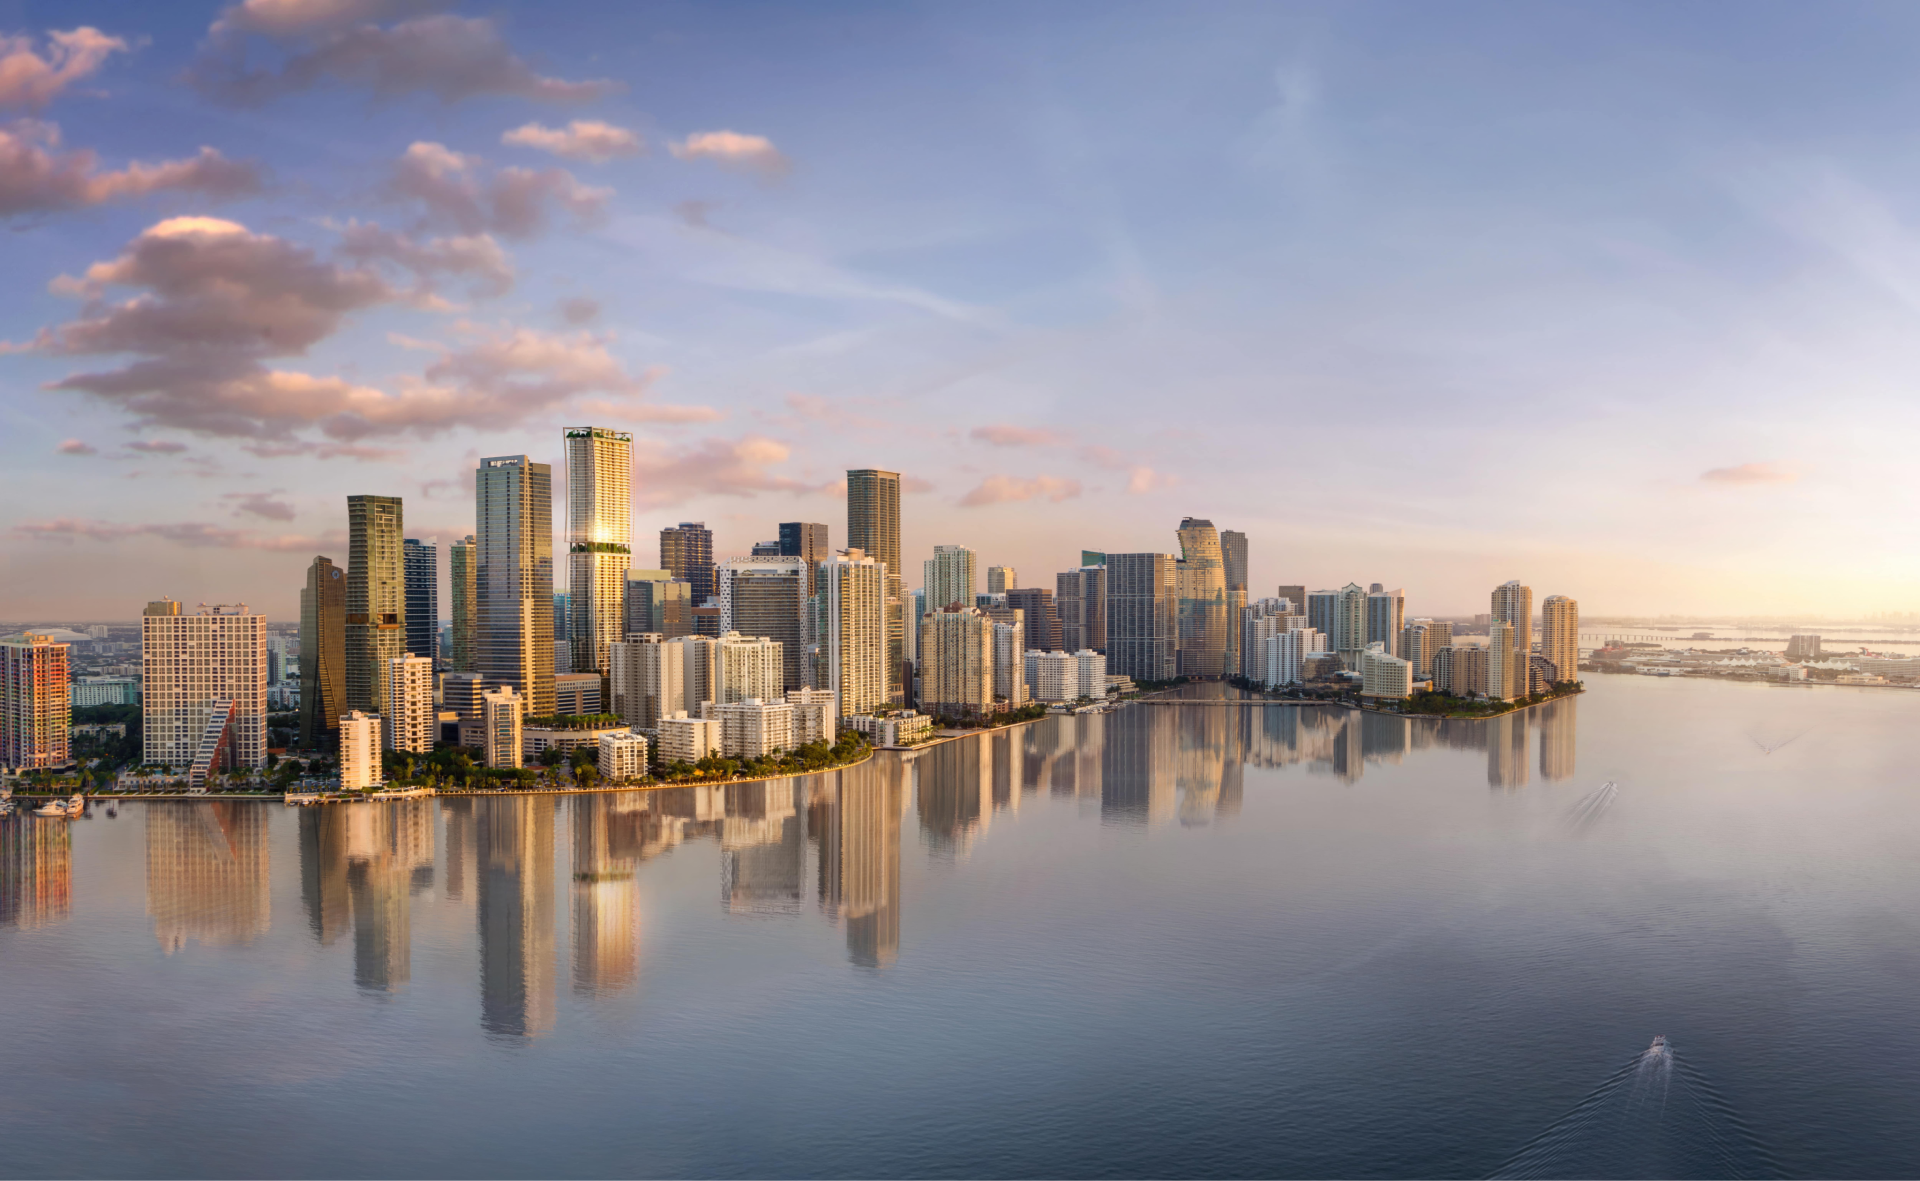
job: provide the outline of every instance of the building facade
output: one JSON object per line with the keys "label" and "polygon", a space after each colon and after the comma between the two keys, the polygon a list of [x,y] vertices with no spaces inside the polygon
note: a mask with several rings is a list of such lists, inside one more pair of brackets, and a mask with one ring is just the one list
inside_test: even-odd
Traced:
{"label": "building facade", "polygon": [[[1517,580],[1509,580],[1491,592],[1490,628],[1504,621],[1512,626],[1506,658],[1509,666],[1503,673],[1489,667],[1489,696],[1494,685],[1503,686],[1507,699],[1526,695],[1525,687],[1528,677],[1528,660],[1532,645],[1532,591]],[[1497,645],[1489,644],[1490,649],[1499,650]]]}
{"label": "building facade", "polygon": [[1005,592],[1007,605],[1022,612],[1026,630],[1027,648],[1045,651],[1058,650],[1062,645],[1061,622],[1056,610],[1052,590],[1040,587],[1014,587]]}
{"label": "building facade", "polygon": [[316,556],[309,566],[300,598],[300,683],[299,742],[302,749],[311,751],[326,750],[336,745],[335,736],[339,718],[347,712],[345,696],[345,573],[327,558]]}
{"label": "building facade", "polygon": [[1405,591],[1400,589],[1369,592],[1366,601],[1366,626],[1365,639],[1367,644],[1380,643],[1389,654],[1398,650],[1405,625]]}
{"label": "building facade", "polygon": [[810,580],[802,557],[779,555],[731,559],[718,568],[721,634],[736,633],[748,637],[764,637],[778,643],[782,657],[781,685],[770,692],[755,692],[743,696],[778,697],[787,690],[806,687],[806,647]]}
{"label": "building facade", "polygon": [[720,752],[720,720],[715,718],[689,716],[681,710],[660,719],[656,728],[658,758],[663,766],[677,762],[694,763]]}
{"label": "building facade", "polygon": [[450,672],[473,672],[476,667],[476,538],[469,534],[450,545],[450,625],[448,661]]}
{"label": "building facade", "polygon": [[527,710],[526,699],[510,685],[482,693],[482,752],[485,765],[490,768],[520,768],[523,762],[523,728]]}
{"label": "building facade", "polygon": [[787,522],[779,524],[779,555],[801,558],[807,571],[809,597],[816,593],[815,581],[819,562],[825,560],[831,553],[829,526],[823,523]]}
{"label": "building facade", "polygon": [[1378,699],[1405,699],[1411,695],[1413,680],[1411,662],[1387,652],[1385,645],[1375,642],[1363,651],[1361,663],[1362,683],[1361,696]]}
{"label": "building facade", "polygon": [[1016,569],[1009,566],[992,566],[987,569],[987,592],[994,594],[1002,594],[1018,586]]}
{"label": "building facade", "polygon": [[50,635],[28,631],[16,639],[0,641],[0,771],[13,773],[64,768],[72,763],[71,744],[72,713],[69,660],[70,644],[55,642]]}
{"label": "building facade", "polygon": [[693,607],[700,607],[715,595],[715,574],[712,533],[703,522],[682,522],[660,531],[660,565],[674,578],[688,583],[690,600]]}
{"label": "building facade", "polygon": [[1171,680],[1177,675],[1178,605],[1176,599],[1176,560],[1169,554],[1140,553],[1118,554],[1105,554],[1108,647],[1109,666],[1114,674],[1127,676],[1138,682]]}
{"label": "building facade", "polygon": [[224,769],[264,767],[266,759],[266,617],[249,612],[244,604],[203,605],[193,614],[185,614],[177,601],[163,600],[149,604],[142,618],[143,712],[143,761],[203,776]]}
{"label": "building facade", "polygon": [[987,712],[995,702],[994,625],[975,608],[951,606],[929,612],[922,620],[921,639],[922,646],[920,711],[957,718]]}
{"label": "building facade", "polygon": [[379,788],[384,782],[382,747],[382,717],[353,709],[338,720],[337,755],[341,789],[347,791],[369,791]]}
{"label": "building facade", "polygon": [[719,723],[721,754],[731,758],[759,758],[789,750],[798,745],[794,735],[794,707],[783,700],[765,700],[751,698],[715,706],[713,712]]}
{"label": "building facade", "polygon": [[1579,617],[1577,600],[1563,595],[1549,595],[1542,602],[1541,654],[1553,663],[1559,680],[1569,682],[1578,680],[1578,639]]}
{"label": "building facade", "polygon": [[785,644],[773,638],[726,632],[714,644],[717,667],[717,684],[712,700],[723,704],[752,699],[767,701],[778,700],[787,692]]}
{"label": "building facade", "polygon": [[905,659],[905,594],[900,517],[901,480],[898,473],[873,469],[848,470],[848,549],[857,550],[884,566],[883,593],[883,624],[886,638],[883,656],[887,701],[899,700],[905,693],[901,670]]}
{"label": "building facade", "polygon": [[1076,570],[1061,573],[1056,576],[1055,610],[1060,623],[1062,648],[1068,650],[1090,649],[1104,653],[1107,649],[1106,598],[1106,568],[1102,566],[1084,566]]}
{"label": "building facade", "polygon": [[935,545],[933,557],[923,563],[925,601],[928,612],[938,612],[950,606],[972,607],[974,600],[976,580],[976,556],[973,550],[960,545]]}
{"label": "building facade", "polygon": [[822,741],[831,744],[836,741],[838,733],[837,714],[834,695],[829,689],[801,689],[790,691],[784,698],[794,711],[794,742],[796,746]]}
{"label": "building facade", "polygon": [[1182,551],[1176,573],[1179,627],[1178,669],[1181,676],[1220,678],[1227,674],[1228,620],[1225,572],[1219,535],[1209,520],[1186,517],[1177,531]]}
{"label": "building facade", "polygon": [[553,711],[553,540],[550,465],[534,463],[525,455],[481,458],[476,479],[476,668],[492,687],[513,688],[525,709],[538,717]]}
{"label": "building facade", "polygon": [[434,700],[434,662],[430,658],[410,655],[393,660],[386,679],[388,692],[383,716],[385,749],[415,753],[431,753],[438,738],[438,714]]}
{"label": "building facade", "polygon": [[833,690],[839,714],[843,719],[882,707],[889,701],[887,608],[886,589],[889,576],[885,564],[853,547],[835,554],[819,565],[813,636],[816,661],[815,687]]}
{"label": "building facade", "polygon": [[669,638],[693,634],[691,583],[671,577],[671,572],[664,570],[629,570],[626,577],[624,634],[657,633]]}
{"label": "building facade", "polygon": [[993,694],[1013,709],[1028,703],[1029,693],[1025,672],[1024,645],[1024,626],[990,621],[993,635]]}
{"label": "building facade", "polygon": [[589,426],[565,429],[568,481],[568,584],[570,599],[567,636],[573,672],[604,672],[609,666],[609,644],[624,638],[626,574],[632,563],[632,434],[627,432]]}
{"label": "building facade", "polygon": [[648,760],[649,744],[645,737],[629,730],[613,733],[601,733],[598,738],[597,770],[605,781],[616,784],[643,780],[648,777]]}
{"label": "building facade", "polygon": [[397,497],[358,495],[348,497],[349,559],[346,582],[346,706],[375,715],[385,706],[385,673],[391,660],[405,654],[407,639],[402,500]]}
{"label": "building facade", "polygon": [[405,618],[405,649],[408,654],[434,660],[439,657],[439,631],[440,625],[437,544],[407,537],[403,542]]}

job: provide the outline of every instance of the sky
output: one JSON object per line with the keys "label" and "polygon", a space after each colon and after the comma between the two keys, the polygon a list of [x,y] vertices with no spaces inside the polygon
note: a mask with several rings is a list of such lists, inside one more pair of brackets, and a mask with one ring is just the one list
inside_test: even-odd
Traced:
{"label": "sky", "polygon": [[472,531],[475,460],[516,453],[554,464],[559,502],[563,427],[599,424],[635,432],[636,566],[654,566],[659,527],[705,520],[721,555],[742,554],[786,520],[824,521],[845,545],[844,470],[899,470],[909,585],[935,544],[961,544],[1045,587],[1084,550],[1172,552],[1186,515],[1248,534],[1252,591],[1374,582],[1406,589],[1410,615],[1474,613],[1510,577],[1601,614],[1913,611],[1920,587],[1911,457],[1920,426],[1920,8],[1890,4],[544,4],[305,0],[149,4],[0,1],[0,533],[0,619],[132,619],[148,599],[241,602],[288,620],[312,555],[345,563],[345,496],[401,495],[409,535],[446,542]]}

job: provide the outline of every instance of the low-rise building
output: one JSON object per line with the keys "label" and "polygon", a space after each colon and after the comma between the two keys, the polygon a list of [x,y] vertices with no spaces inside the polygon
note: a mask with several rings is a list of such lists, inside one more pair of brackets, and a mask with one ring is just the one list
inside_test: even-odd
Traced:
{"label": "low-rise building", "polygon": [[407,655],[388,660],[386,712],[384,718],[386,749],[414,753],[428,753],[433,750],[438,736],[438,713],[433,702],[434,692],[433,660],[423,656]]}
{"label": "low-rise building", "polygon": [[630,727],[606,715],[597,715],[602,721],[543,718],[524,721],[522,731],[522,758],[530,762],[539,761],[548,749],[557,749],[564,758],[570,758],[574,751],[583,747],[597,749],[600,736],[627,732]]}
{"label": "low-rise building", "polygon": [[368,791],[380,787],[384,781],[382,757],[382,720],[379,715],[369,715],[356,710],[340,718],[338,726],[338,757],[341,789],[348,791]]}
{"label": "low-rise building", "polygon": [[139,683],[137,678],[121,676],[83,676],[71,686],[71,705],[76,709],[111,704],[139,704]]}
{"label": "low-rise building", "polygon": [[720,723],[720,745],[722,754],[730,758],[760,758],[790,749],[794,746],[793,707],[784,701],[766,701],[756,698],[716,705],[713,710]]}
{"label": "low-rise building", "polygon": [[662,766],[678,762],[693,763],[717,753],[720,749],[719,718],[690,717],[681,709],[659,719],[655,732],[657,757]]}
{"label": "low-rise building", "polygon": [[1059,703],[1075,700],[1080,696],[1080,675],[1078,663],[1072,655],[1060,651],[1044,652],[1030,650],[1026,656],[1031,678],[1031,690],[1033,699],[1040,702]]}
{"label": "low-rise building", "polygon": [[1083,649],[1074,653],[1077,681],[1076,697],[1099,701],[1107,697],[1106,676],[1106,660],[1103,654],[1087,649]]}
{"label": "low-rise building", "polygon": [[1362,696],[1379,699],[1403,699],[1412,695],[1412,662],[1387,653],[1381,643],[1376,642],[1362,652],[1361,661]]}
{"label": "low-rise building", "polygon": [[522,766],[522,732],[526,701],[510,685],[482,693],[482,725],[481,736],[483,759],[488,768],[518,768]]}
{"label": "low-rise building", "polygon": [[798,689],[787,692],[784,700],[793,707],[793,745],[798,746],[821,741],[832,744],[838,737],[836,694],[826,689]]}
{"label": "low-rise building", "polygon": [[854,715],[845,720],[846,726],[867,736],[872,745],[884,747],[909,746],[931,737],[933,720],[931,716],[909,710],[883,716],[869,715]]}
{"label": "low-rise building", "polygon": [[556,713],[563,715],[591,715],[603,712],[601,675],[596,672],[557,673],[554,678],[556,703]]}
{"label": "low-rise building", "polygon": [[601,732],[597,738],[598,747],[597,768],[602,778],[609,783],[625,783],[647,778],[649,743],[645,737],[630,730],[623,730],[616,732]]}

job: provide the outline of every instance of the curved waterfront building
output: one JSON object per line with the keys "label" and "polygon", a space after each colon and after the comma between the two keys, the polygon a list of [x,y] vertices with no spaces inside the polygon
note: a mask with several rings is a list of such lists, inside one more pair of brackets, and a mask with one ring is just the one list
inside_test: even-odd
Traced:
{"label": "curved waterfront building", "polygon": [[1227,674],[1227,602],[1225,569],[1219,534],[1209,519],[1185,518],[1177,531],[1182,551],[1176,574],[1179,630],[1178,671],[1182,676],[1218,678]]}

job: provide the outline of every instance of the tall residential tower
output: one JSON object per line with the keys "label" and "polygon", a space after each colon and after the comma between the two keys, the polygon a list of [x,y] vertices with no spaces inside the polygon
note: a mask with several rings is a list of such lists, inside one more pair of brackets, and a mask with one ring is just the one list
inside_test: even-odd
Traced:
{"label": "tall residential tower", "polygon": [[631,511],[632,434],[593,426],[565,430],[568,485],[569,650],[573,672],[604,672],[608,667],[608,645],[623,638],[626,573],[631,566]]}
{"label": "tall residential tower", "polygon": [[553,654],[553,557],[550,465],[534,463],[525,455],[481,458],[476,481],[476,672],[483,674],[489,687],[515,689],[530,716],[549,716],[555,708]]}
{"label": "tall residential tower", "polygon": [[874,469],[848,470],[848,546],[885,565],[884,595],[886,701],[902,699],[901,665],[904,658],[905,621],[900,508],[901,482],[899,473]]}
{"label": "tall residential tower", "polygon": [[357,495],[348,497],[349,557],[345,596],[346,623],[345,636],[346,708],[377,715],[385,706],[386,674],[391,660],[406,654],[406,612],[402,501],[398,497]]}

